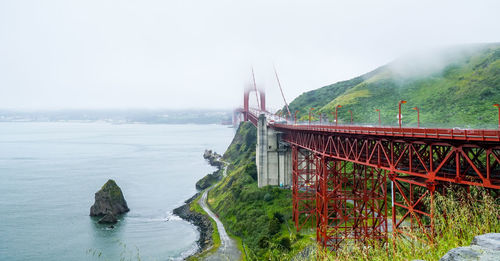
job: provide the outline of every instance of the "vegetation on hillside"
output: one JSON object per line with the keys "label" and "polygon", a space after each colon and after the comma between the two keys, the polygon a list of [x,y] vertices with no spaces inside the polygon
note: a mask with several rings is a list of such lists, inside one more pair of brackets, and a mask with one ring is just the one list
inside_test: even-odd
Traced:
{"label": "vegetation on hillside", "polygon": [[411,108],[419,107],[420,115],[421,126],[430,127],[496,128],[498,122],[497,109],[491,105],[500,102],[500,44],[485,44],[456,47],[400,59],[366,74],[347,81],[340,82],[302,94],[290,104],[291,111],[299,110],[298,119],[307,120],[309,108],[314,107],[315,116],[321,112],[332,121],[336,105],[342,105],[338,112],[339,124],[348,124],[350,120],[350,109],[353,113],[354,122],[360,124],[378,125],[378,114],[374,109],[380,109],[382,125],[397,125],[398,105],[398,100],[405,100],[409,103],[402,106],[403,124],[407,126],[417,126],[417,112]]}
{"label": "vegetation on hillside", "polygon": [[241,239],[247,259],[251,260],[274,259],[278,260],[289,259],[296,254],[306,245],[311,242],[310,238],[295,233],[291,218],[292,212],[292,199],[290,190],[271,187],[257,188],[257,172],[255,162],[256,128],[250,123],[244,121],[240,126],[230,146],[224,155],[224,160],[230,163],[228,174],[209,194],[209,203],[224,224],[227,231]]}

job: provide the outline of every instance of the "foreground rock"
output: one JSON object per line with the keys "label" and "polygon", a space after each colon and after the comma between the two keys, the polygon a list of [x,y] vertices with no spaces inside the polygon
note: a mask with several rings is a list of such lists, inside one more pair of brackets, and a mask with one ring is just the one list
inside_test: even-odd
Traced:
{"label": "foreground rock", "polygon": [[200,234],[199,240],[197,242],[199,249],[197,253],[199,253],[213,246],[212,236],[213,228],[209,217],[194,211],[190,211],[190,204],[195,198],[199,196],[199,193],[198,193],[186,201],[184,205],[180,207],[173,210],[173,213],[183,219],[191,223],[197,227]]}
{"label": "foreground rock", "polygon": [[460,247],[452,249],[441,258],[440,261],[458,261],[481,260],[485,261],[494,260],[500,260],[500,233],[490,233],[474,237],[474,238],[470,246]]}
{"label": "foreground rock", "polygon": [[115,181],[110,179],[105,183],[99,191],[95,193],[95,201],[94,205],[90,209],[90,216],[104,216],[99,221],[99,223],[116,223],[118,215],[125,213],[129,211],[129,209],[125,200],[122,192],[120,188]]}

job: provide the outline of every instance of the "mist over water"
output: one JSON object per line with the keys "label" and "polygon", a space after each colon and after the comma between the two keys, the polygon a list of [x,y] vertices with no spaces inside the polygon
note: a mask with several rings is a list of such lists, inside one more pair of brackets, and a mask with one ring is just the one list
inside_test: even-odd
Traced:
{"label": "mist over water", "polygon": [[[198,233],[193,225],[170,215],[173,209],[195,193],[195,181],[213,170],[202,158],[204,149],[209,148],[222,153],[230,143],[234,130],[221,125],[161,125],[131,124],[115,125],[103,123],[0,123],[0,234],[0,260],[118,260],[123,256],[129,259],[139,254],[143,260],[176,260],[195,249]],[[122,217],[114,229],[96,223],[97,219],[89,217],[89,209],[94,201],[94,193],[110,178],[115,179],[123,192],[131,211]]]}

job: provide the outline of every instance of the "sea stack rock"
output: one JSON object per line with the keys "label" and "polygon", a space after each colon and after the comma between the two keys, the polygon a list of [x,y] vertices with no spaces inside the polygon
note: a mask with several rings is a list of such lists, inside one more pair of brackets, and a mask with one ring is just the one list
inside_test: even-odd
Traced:
{"label": "sea stack rock", "polygon": [[105,183],[99,191],[95,193],[95,201],[94,205],[90,209],[90,216],[103,216],[99,221],[99,223],[117,223],[117,216],[124,213],[129,211],[129,209],[120,188],[115,181],[110,179]]}

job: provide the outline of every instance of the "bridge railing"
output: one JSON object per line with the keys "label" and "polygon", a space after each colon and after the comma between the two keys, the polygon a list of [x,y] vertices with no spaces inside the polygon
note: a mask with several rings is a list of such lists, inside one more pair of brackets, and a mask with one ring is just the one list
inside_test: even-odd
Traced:
{"label": "bridge railing", "polygon": [[260,114],[265,114],[269,125],[278,128],[300,130],[354,134],[385,136],[412,137],[417,138],[424,138],[441,139],[475,141],[500,141],[500,130],[482,129],[467,129],[455,128],[451,129],[445,128],[422,128],[408,127],[380,126],[337,125],[332,123],[304,122],[298,122],[275,115],[266,111],[262,111],[258,109],[251,108],[249,111],[249,116],[256,121]]}
{"label": "bridge railing", "polygon": [[409,137],[422,138],[445,139],[457,140],[478,141],[500,141],[500,130],[470,129],[452,129],[430,128],[384,127],[362,126],[353,126],[315,125],[303,124],[299,123],[295,124],[280,123],[271,123],[271,125],[277,128],[299,130],[323,132],[329,132],[351,134],[373,135],[382,136],[388,136]]}

